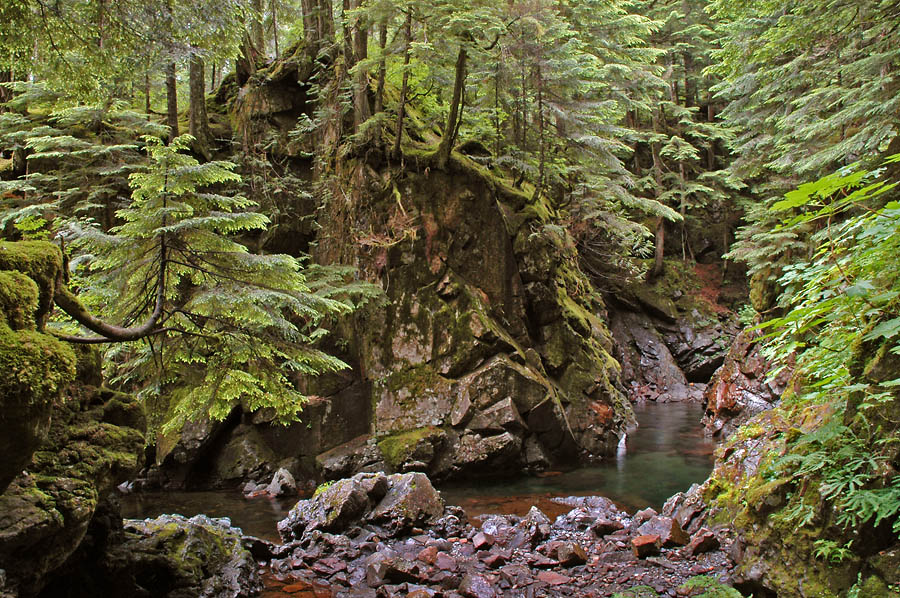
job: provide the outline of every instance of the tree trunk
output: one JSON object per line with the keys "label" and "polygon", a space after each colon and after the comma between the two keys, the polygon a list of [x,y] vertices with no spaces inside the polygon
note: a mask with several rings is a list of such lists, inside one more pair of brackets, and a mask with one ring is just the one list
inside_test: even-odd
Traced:
{"label": "tree trunk", "polygon": [[210,132],[206,107],[205,80],[204,63],[199,54],[193,53],[190,62],[189,83],[190,99],[189,132],[195,139],[194,149],[208,160],[211,158],[211,150],[212,136]]}
{"label": "tree trunk", "polygon": [[146,70],[144,80],[145,110],[145,114],[150,115],[151,113],[151,87],[150,76],[149,71]]}
{"label": "tree trunk", "polygon": [[455,70],[455,80],[448,118],[445,126],[443,135],[436,154],[436,167],[443,169],[447,165],[455,140],[457,129],[457,122],[461,117],[460,106],[465,88],[467,56],[467,51],[465,45],[460,45]]}
{"label": "tree trunk", "polygon": [[271,0],[270,4],[270,8],[272,17],[272,28],[274,47],[274,53],[277,60],[279,53],[278,33],[277,10],[277,0]]}
{"label": "tree trunk", "polygon": [[535,81],[537,89],[537,107],[538,129],[539,155],[539,166],[538,183],[535,191],[534,198],[538,199],[543,192],[545,180],[545,162],[546,158],[545,149],[544,126],[543,84],[540,66],[537,66]]}
{"label": "tree trunk", "polygon": [[650,273],[650,281],[653,281],[663,274],[664,270],[664,255],[665,233],[665,219],[661,217],[658,219],[655,234],[655,246],[654,265]]}
{"label": "tree trunk", "polygon": [[[356,131],[371,115],[371,110],[369,102],[369,90],[367,69],[358,67],[355,77],[354,92],[354,123]],[[358,17],[354,26],[354,61],[357,65],[367,59],[368,39],[368,22],[362,17]],[[360,0],[355,0],[354,7],[360,7]]]}
{"label": "tree trunk", "polygon": [[[6,108],[2,105],[12,99],[12,94],[10,89],[6,86],[0,85],[0,113],[6,112]],[[9,83],[13,81],[13,73],[11,68],[6,69],[0,69],[0,83]]]}
{"label": "tree trunk", "polygon": [[[656,228],[655,237],[655,246],[654,265],[650,273],[650,281],[656,280],[664,271],[665,218],[659,217]],[[658,198],[662,191],[662,163],[659,151],[659,142],[650,143],[653,163],[653,167],[655,184],[655,194]],[[660,132],[661,124],[661,108],[652,112],[652,127],[654,132]]]}
{"label": "tree trunk", "polygon": [[380,55],[374,106],[374,113],[378,113],[383,111],[384,92],[386,76],[386,56],[387,36],[388,30],[387,19],[383,19],[380,24],[379,33],[379,41]]}
{"label": "tree trunk", "polygon": [[317,5],[315,0],[301,0],[302,19],[304,31],[304,39],[308,48],[313,48],[317,46],[319,41],[319,33],[316,12]]}
{"label": "tree trunk", "polygon": [[404,28],[404,66],[402,78],[400,96],[396,134],[392,155],[394,159],[399,159],[401,154],[401,141],[403,130],[403,124],[408,91],[409,68],[410,60],[411,32],[412,24],[412,14],[411,10],[407,12]]}
{"label": "tree trunk", "polygon": [[261,56],[265,56],[266,52],[266,47],[265,43],[263,22],[264,8],[263,0],[253,0],[252,7],[254,12],[252,17],[250,33],[251,42]]}
{"label": "tree trunk", "polygon": [[176,67],[174,60],[166,65],[166,85],[167,107],[167,123],[170,129],[169,141],[170,141],[179,135],[178,117],[177,94]]}

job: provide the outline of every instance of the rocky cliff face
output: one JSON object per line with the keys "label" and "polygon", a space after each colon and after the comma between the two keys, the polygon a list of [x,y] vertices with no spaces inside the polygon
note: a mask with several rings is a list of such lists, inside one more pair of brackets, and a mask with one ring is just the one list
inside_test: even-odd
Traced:
{"label": "rocky cliff face", "polygon": [[[606,324],[606,306],[578,268],[573,241],[557,227],[544,226],[543,207],[465,155],[455,153],[446,169],[433,168],[428,148],[406,151],[400,161],[389,160],[378,141],[368,141],[325,168],[319,167],[314,183],[324,201],[320,207],[296,200],[294,221],[317,219],[317,226],[300,230],[283,221],[261,240],[268,247],[295,250],[311,247],[317,262],[354,265],[364,279],[382,287],[386,301],[337,326],[345,359],[355,367],[351,375],[303,382],[315,400],[299,424],[283,430],[266,424],[264,415],[244,415],[209,440],[179,437],[158,452],[163,482],[176,485],[202,468],[214,484],[267,475],[279,464],[306,478],[315,473],[331,479],[364,470],[424,471],[438,479],[462,475],[545,468],[556,457],[597,457],[612,452],[632,414],[618,383],[619,367],[612,355],[613,340]],[[299,177],[312,178],[312,163],[300,150],[322,151],[286,135],[301,115],[313,113],[305,83],[313,69],[302,49],[258,74],[231,96],[231,112],[237,132],[270,138],[273,157]],[[227,471],[236,453],[246,455],[253,471]],[[410,131],[418,126],[412,113]]]}
{"label": "rocky cliff face", "polygon": [[[737,317],[733,312],[704,295],[704,282],[687,263],[669,260],[662,278],[652,284],[638,283],[613,294],[610,323],[616,346],[615,356],[622,365],[622,379],[631,400],[635,402],[650,400],[661,402],[691,400],[702,401],[713,373],[724,363],[738,329]],[[697,266],[697,268],[715,269],[715,266]]]}

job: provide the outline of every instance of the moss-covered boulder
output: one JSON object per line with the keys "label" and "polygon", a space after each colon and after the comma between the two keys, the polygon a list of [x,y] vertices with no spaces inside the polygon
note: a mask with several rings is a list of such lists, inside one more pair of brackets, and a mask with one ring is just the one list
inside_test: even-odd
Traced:
{"label": "moss-covered boulder", "polygon": [[34,597],[81,544],[98,505],[116,486],[134,473],[141,461],[146,423],[142,409],[130,395],[86,387],[77,382],[67,389],[65,400],[55,406],[48,441],[35,452],[30,464],[14,480],[0,497],[0,569],[5,569],[9,587],[21,598]]}
{"label": "moss-covered boulder", "polygon": [[33,453],[46,438],[53,404],[59,401],[62,389],[74,379],[76,358],[70,346],[41,331],[50,308],[55,287],[62,265],[61,253],[54,245],[40,242],[0,243],[0,361],[0,371],[5,372],[0,382],[0,453],[3,457],[0,467],[0,493],[4,490],[18,473],[27,465]]}

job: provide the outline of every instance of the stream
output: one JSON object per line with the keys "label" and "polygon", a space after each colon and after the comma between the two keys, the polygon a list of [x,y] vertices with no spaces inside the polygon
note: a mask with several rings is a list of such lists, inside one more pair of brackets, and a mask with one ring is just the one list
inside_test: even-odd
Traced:
{"label": "stream", "polygon": [[[668,497],[704,480],[711,472],[715,442],[705,436],[700,422],[704,407],[696,403],[649,403],[634,406],[639,428],[628,436],[626,444],[615,458],[601,464],[564,471],[545,472],[539,476],[505,480],[476,480],[463,484],[457,483],[440,487],[445,502],[462,506],[471,518],[487,513],[524,515],[534,504],[552,519],[571,508],[551,501],[553,497],[580,495],[604,495],[630,511],[650,507],[659,509]],[[278,542],[276,523],[285,516],[296,499],[277,500],[266,498],[245,499],[238,490],[194,492],[138,493],[121,496],[122,516],[128,518],[145,518],[174,513],[190,516],[202,513],[212,517],[227,517],[247,534]]]}

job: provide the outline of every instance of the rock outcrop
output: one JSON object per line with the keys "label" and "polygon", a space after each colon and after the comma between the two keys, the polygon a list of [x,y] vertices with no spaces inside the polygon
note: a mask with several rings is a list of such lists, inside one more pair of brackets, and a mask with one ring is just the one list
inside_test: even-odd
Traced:
{"label": "rock outcrop", "polygon": [[33,242],[5,243],[0,243],[0,304],[5,318],[0,322],[0,358],[5,374],[0,382],[0,450],[3,457],[3,478],[0,487],[0,593],[25,598],[36,596],[80,545],[103,498],[137,469],[143,452],[145,423],[144,412],[131,396],[99,388],[100,375],[98,353],[88,350],[76,351],[41,331],[51,306],[54,287],[63,263],[59,249],[49,243]]}
{"label": "rock outcrop", "polygon": [[743,330],[735,339],[721,368],[716,371],[705,392],[706,413],[704,420],[707,430],[715,436],[727,437],[735,430],[756,415],[777,405],[790,380],[791,372],[790,367],[782,369],[774,379],[770,380],[771,364],[763,357],[759,344],[755,342],[762,333]]}
{"label": "rock outcrop", "polygon": [[704,295],[703,281],[687,264],[669,261],[663,277],[651,285],[639,284],[623,290],[615,295],[610,315],[610,326],[616,342],[615,358],[623,365],[621,378],[631,400],[637,402],[648,400],[661,401],[703,400],[709,380],[724,362],[738,330],[737,318],[734,313],[712,301]]}
{"label": "rock outcrop", "polygon": [[[285,429],[248,414],[196,451],[193,438],[172,439],[157,454],[161,483],[177,486],[208,473],[208,485],[222,485],[250,477],[258,481],[284,465],[299,479],[346,476],[361,470],[420,471],[437,478],[544,468],[552,459],[595,458],[612,453],[633,416],[620,384],[604,303],[579,268],[574,241],[564,230],[547,225],[546,207],[464,154],[455,152],[444,169],[433,166],[429,147],[407,148],[401,160],[390,160],[377,140],[370,140],[321,171],[308,157],[323,149],[288,134],[301,116],[315,111],[305,83],[317,65],[299,46],[282,59],[256,73],[229,99],[239,133],[266,130],[274,141],[271,151],[299,178],[307,178],[324,195],[341,201],[295,201],[290,221],[317,223],[302,231],[273,228],[261,241],[266,247],[295,252],[309,250],[317,262],[353,265],[361,278],[382,287],[386,300],[335,326],[343,358],[354,367],[350,375],[303,382],[305,391],[316,399],[299,424]],[[265,471],[235,471],[227,466],[237,434],[244,443],[254,435],[245,426],[256,428],[254,456],[270,453]],[[409,130],[419,126],[413,114]]]}

